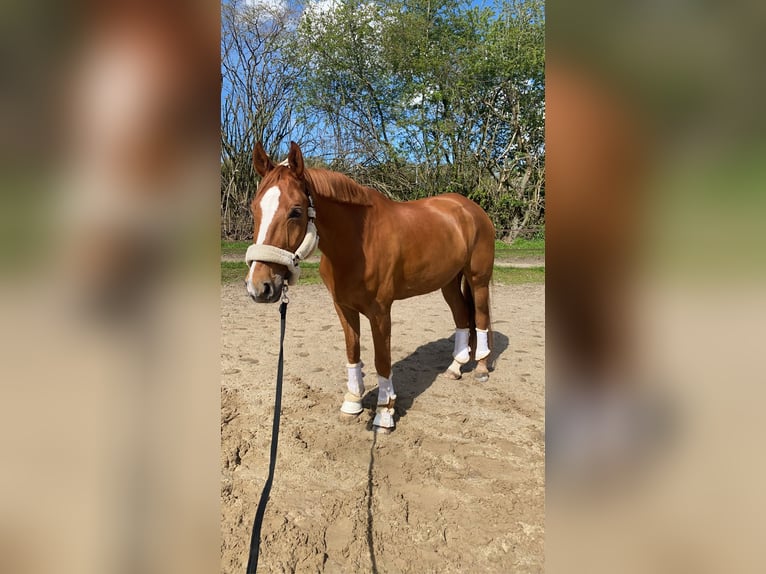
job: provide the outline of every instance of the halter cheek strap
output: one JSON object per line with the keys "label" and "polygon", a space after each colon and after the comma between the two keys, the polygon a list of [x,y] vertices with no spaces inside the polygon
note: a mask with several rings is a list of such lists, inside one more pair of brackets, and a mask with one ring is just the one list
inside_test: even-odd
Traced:
{"label": "halter cheek strap", "polygon": [[295,253],[271,245],[255,244],[250,245],[246,252],[245,261],[249,267],[255,261],[276,263],[287,267],[289,272],[287,279],[289,285],[294,285],[300,277],[299,263],[311,255],[317,248],[319,239],[316,227],[314,222],[316,215],[311,196],[309,194],[308,222],[305,237]]}

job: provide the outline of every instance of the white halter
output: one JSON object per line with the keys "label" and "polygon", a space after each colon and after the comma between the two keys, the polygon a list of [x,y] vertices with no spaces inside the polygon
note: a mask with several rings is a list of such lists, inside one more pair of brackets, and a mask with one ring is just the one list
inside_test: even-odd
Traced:
{"label": "white halter", "polygon": [[319,238],[314,222],[316,215],[311,195],[308,195],[309,206],[308,211],[308,223],[303,241],[294,253],[271,245],[257,244],[252,244],[247,248],[245,259],[248,267],[255,261],[276,263],[286,266],[289,272],[287,279],[289,285],[294,285],[300,277],[299,263],[311,255],[318,246]]}

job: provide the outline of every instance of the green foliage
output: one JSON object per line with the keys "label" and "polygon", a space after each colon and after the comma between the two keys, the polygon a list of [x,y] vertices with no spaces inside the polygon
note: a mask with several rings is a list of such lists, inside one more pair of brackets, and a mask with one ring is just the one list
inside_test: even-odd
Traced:
{"label": "green foliage", "polygon": [[[309,3],[288,34],[279,58],[289,63],[291,96],[297,115],[290,121],[307,129],[299,141],[331,160],[329,167],[344,172],[394,198],[407,200],[449,192],[461,193],[479,203],[489,214],[502,237],[512,239],[521,230],[539,225],[544,219],[544,85],[544,6],[542,0],[496,0],[495,5],[479,7],[466,0],[338,0],[335,4]],[[271,150],[285,142],[265,142]]]}

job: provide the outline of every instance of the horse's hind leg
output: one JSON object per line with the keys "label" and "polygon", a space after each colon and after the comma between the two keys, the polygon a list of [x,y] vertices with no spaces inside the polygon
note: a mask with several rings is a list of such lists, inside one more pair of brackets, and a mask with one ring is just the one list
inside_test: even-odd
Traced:
{"label": "horse's hind leg", "polygon": [[340,409],[342,414],[354,417],[362,412],[362,398],[364,391],[362,368],[360,357],[360,317],[358,312],[335,303],[335,308],[340,320],[344,333],[348,363],[347,368],[348,377],[347,384],[347,392],[344,397],[344,401]]}
{"label": "horse's hind leg", "polygon": [[453,280],[442,288],[442,294],[451,310],[456,327],[455,336],[455,343],[453,353],[453,361],[443,374],[446,378],[455,379],[461,379],[461,365],[467,363],[470,358],[469,336],[470,318],[470,307],[461,290],[462,273],[459,273]]}
{"label": "horse's hind leg", "polygon": [[481,382],[488,380],[489,376],[489,367],[488,363],[491,355],[491,334],[490,309],[489,288],[488,281],[482,280],[477,280],[471,286],[472,295],[474,299],[476,332],[476,347],[474,353],[477,363],[474,373],[474,378]]}

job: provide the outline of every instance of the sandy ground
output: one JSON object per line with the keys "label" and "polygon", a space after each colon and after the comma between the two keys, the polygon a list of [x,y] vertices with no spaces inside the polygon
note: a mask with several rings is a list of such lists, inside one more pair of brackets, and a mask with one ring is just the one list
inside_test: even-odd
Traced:
{"label": "sandy ground", "polygon": [[[342,572],[357,573],[542,572],[544,528],[544,285],[494,286],[492,304],[498,362],[488,383],[475,383],[469,373],[456,382],[438,376],[451,361],[453,323],[447,306],[439,293],[394,303],[392,336],[393,374],[397,395],[397,431],[387,436],[369,432],[376,392],[373,354],[368,322],[362,318],[362,359],[366,365],[366,410],[353,422],[342,422],[337,414],[345,388],[345,356],[343,334],[324,285],[293,287],[287,318],[283,411],[276,476],[263,527],[259,572]],[[278,346],[278,305],[258,305],[247,299],[240,282],[222,286],[222,572],[234,574],[245,570],[252,522],[267,472]]]}

